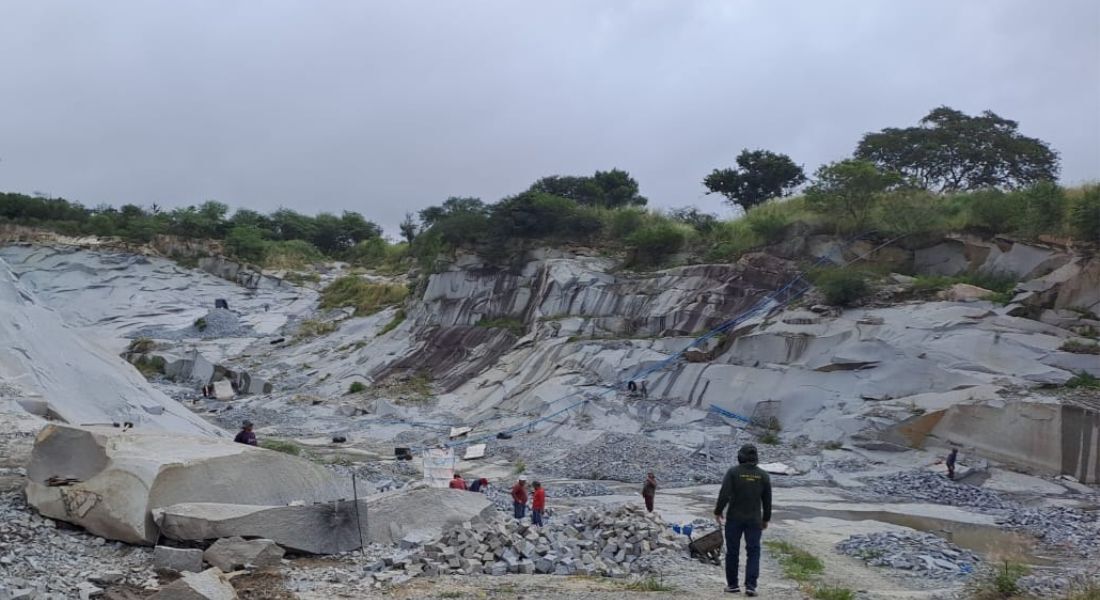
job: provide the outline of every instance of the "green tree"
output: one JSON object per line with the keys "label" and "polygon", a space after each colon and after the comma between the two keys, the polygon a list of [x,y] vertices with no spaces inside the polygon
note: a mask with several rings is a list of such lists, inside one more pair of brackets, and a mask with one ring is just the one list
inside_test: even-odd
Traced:
{"label": "green tree", "polygon": [[262,264],[266,258],[267,243],[264,239],[263,232],[255,226],[243,226],[239,225],[230,230],[226,237],[226,246],[234,257],[257,264]]}
{"label": "green tree", "polygon": [[745,211],[770,199],[789,195],[795,188],[806,180],[802,167],[794,163],[789,156],[764,150],[751,151],[745,148],[736,158],[737,168],[716,169],[702,181],[710,193],[719,193],[725,196],[731,204],[740,205]]}
{"label": "green tree", "polygon": [[817,170],[814,183],[807,189],[805,194],[808,206],[816,211],[829,214],[841,213],[850,218],[856,227],[862,227],[866,222],[870,211],[881,193],[901,183],[901,178],[897,173],[880,171],[876,165],[868,161],[849,159],[825,165]]}
{"label": "green tree", "polygon": [[416,222],[413,217],[413,213],[405,213],[405,219],[400,224],[399,226],[401,234],[407,243],[411,245],[416,237],[419,230]]}
{"label": "green tree", "polygon": [[1017,122],[1003,118],[988,110],[976,117],[942,105],[923,117],[916,127],[884,129],[878,132],[865,134],[857,146],[854,157],[873,162],[882,169],[900,173],[915,184],[932,191],[951,192],[991,188],[1015,189],[1043,181],[1055,181],[1059,171],[1059,156],[1046,142],[1019,134]]}
{"label": "green tree", "polygon": [[488,209],[480,199],[475,197],[450,197],[439,206],[432,206],[420,211],[419,216],[424,228],[428,229],[442,219],[464,213],[484,216],[488,215]]}
{"label": "green tree", "polygon": [[649,200],[639,194],[639,185],[627,172],[619,169],[612,169],[608,171],[596,171],[592,177],[555,175],[539,179],[529,188],[528,192],[546,194],[568,199],[585,206],[616,208],[628,206],[645,206]]}

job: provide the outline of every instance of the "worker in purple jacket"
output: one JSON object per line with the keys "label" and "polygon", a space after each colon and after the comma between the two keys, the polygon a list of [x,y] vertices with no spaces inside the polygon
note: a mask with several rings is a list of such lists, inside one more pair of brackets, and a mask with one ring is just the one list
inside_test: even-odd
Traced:
{"label": "worker in purple jacket", "polygon": [[254,446],[258,446],[257,438],[253,430],[253,423],[248,420],[243,421],[241,431],[235,436],[234,441],[238,443]]}

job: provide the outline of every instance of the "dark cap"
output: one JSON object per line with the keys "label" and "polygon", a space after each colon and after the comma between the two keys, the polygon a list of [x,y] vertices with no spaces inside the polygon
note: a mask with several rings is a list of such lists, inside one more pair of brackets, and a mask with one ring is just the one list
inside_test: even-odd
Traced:
{"label": "dark cap", "polygon": [[757,448],[751,444],[745,444],[740,449],[737,457],[740,464],[757,464],[759,459]]}

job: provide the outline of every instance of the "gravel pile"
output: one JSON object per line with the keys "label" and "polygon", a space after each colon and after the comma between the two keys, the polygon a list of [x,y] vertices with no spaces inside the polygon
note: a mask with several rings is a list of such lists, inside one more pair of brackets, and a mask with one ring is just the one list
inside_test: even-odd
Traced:
{"label": "gravel pile", "polygon": [[148,338],[169,340],[226,338],[231,337],[247,337],[252,335],[251,328],[241,323],[236,313],[225,309],[213,309],[189,326],[181,329],[169,329],[162,327],[149,327],[138,330],[133,334],[134,338]]}
{"label": "gravel pile", "polygon": [[876,496],[909,501],[919,501],[989,510],[1009,509],[1015,507],[1014,503],[1004,499],[997,493],[963,483],[954,482],[942,475],[926,471],[906,471],[869,479],[864,490]]}
{"label": "gravel pile", "polygon": [[88,596],[100,593],[111,584],[129,584],[141,587],[157,587],[157,581],[150,567],[149,552],[144,549],[104,540],[81,531],[60,529],[55,522],[38,516],[25,503],[20,493],[0,493],[0,598],[24,598],[28,600],[60,600],[80,597],[83,590]]}
{"label": "gravel pile", "polygon": [[644,436],[613,433],[605,433],[591,442],[573,450],[559,460],[542,465],[542,470],[563,477],[582,479],[643,482],[648,471],[654,472],[659,483],[664,486],[688,485],[720,482],[730,464],[712,461],[701,455],[668,442],[653,440]]}
{"label": "gravel pile", "polygon": [[1010,528],[1021,529],[1050,545],[1077,552],[1082,556],[1095,556],[1100,549],[1100,515],[1066,507],[1045,507],[1041,508],[1021,508],[1010,511],[1006,517],[997,522]]}
{"label": "gravel pile", "polygon": [[973,572],[981,560],[970,551],[958,547],[935,535],[921,532],[879,532],[865,535],[853,535],[836,545],[837,552],[862,559],[870,565],[905,570],[923,577],[947,578],[963,576]]}
{"label": "gravel pile", "polygon": [[[1079,593],[1092,588],[1100,588],[1100,574],[1094,573],[1079,573],[1074,575],[1062,574],[1055,575],[1049,574],[1038,574],[1026,575],[1017,580],[1017,584],[1029,597],[1040,598],[1067,598],[1072,593]],[[1081,594],[1080,598],[1089,598]]]}
{"label": "gravel pile", "polygon": [[392,567],[410,576],[424,575],[433,576],[443,573],[504,575],[510,573],[625,577],[631,573],[648,572],[654,565],[651,554],[673,554],[684,545],[672,535],[668,526],[660,517],[632,505],[615,508],[585,508],[566,513],[555,523],[539,528],[524,522],[502,519],[489,523],[465,523],[447,530],[438,540],[426,544],[415,552],[393,562]]}

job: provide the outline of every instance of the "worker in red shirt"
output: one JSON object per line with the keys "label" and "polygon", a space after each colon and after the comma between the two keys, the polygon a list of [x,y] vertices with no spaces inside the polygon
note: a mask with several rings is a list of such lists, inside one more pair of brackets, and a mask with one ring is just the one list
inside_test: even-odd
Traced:
{"label": "worker in red shirt", "polygon": [[526,487],[526,476],[520,476],[518,481],[513,487],[511,491],[513,501],[514,515],[515,519],[522,519],[525,515],[526,509],[526,505],[528,497]]}
{"label": "worker in red shirt", "polygon": [[543,515],[546,504],[546,496],[545,489],[539,481],[535,481],[533,484],[532,511],[532,523],[539,527],[543,527]]}
{"label": "worker in red shirt", "polygon": [[449,484],[449,489],[454,489],[466,491],[467,490],[467,486],[465,482],[459,473],[455,472],[452,479]]}

